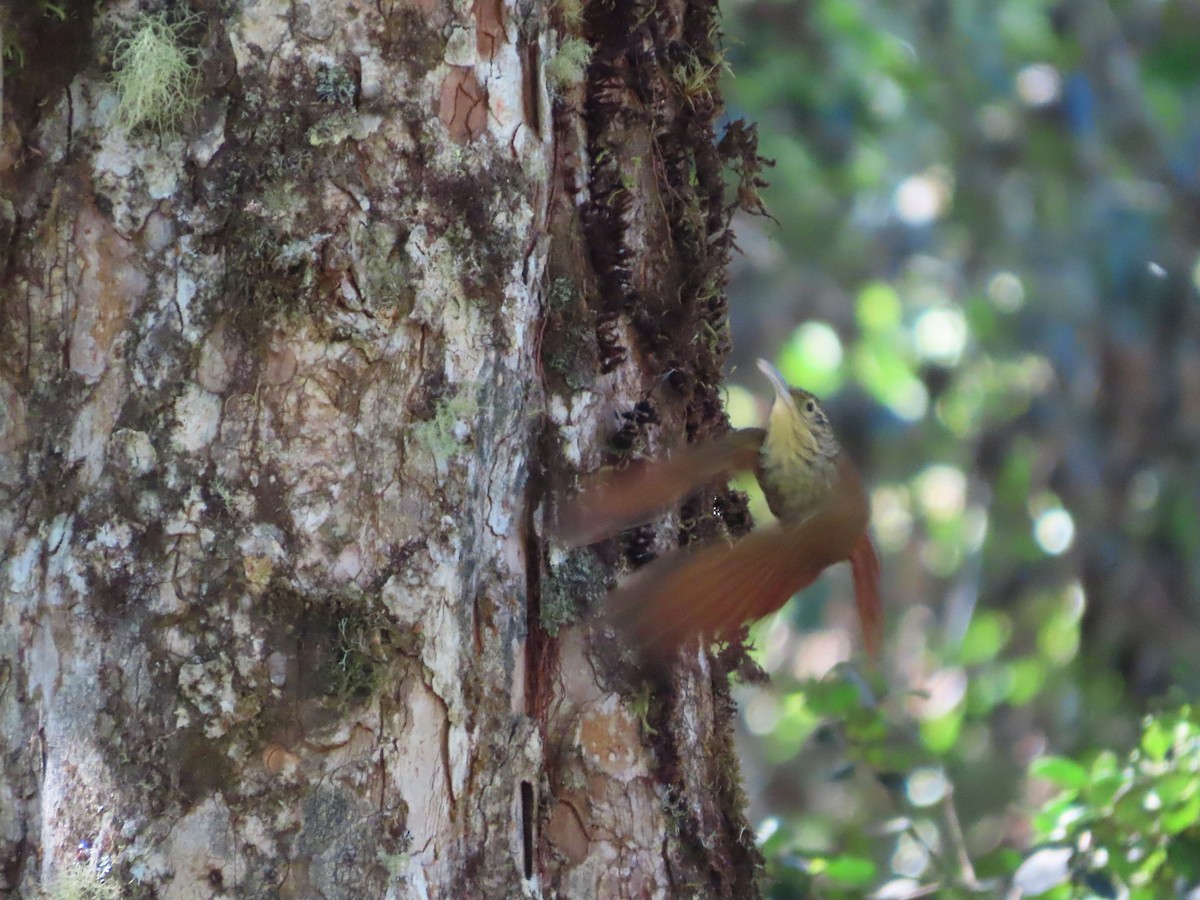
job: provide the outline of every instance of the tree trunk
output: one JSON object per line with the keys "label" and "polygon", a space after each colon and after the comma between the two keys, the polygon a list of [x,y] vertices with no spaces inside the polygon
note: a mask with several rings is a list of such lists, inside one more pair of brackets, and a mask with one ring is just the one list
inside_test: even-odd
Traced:
{"label": "tree trunk", "polygon": [[[394,0],[195,0],[194,4],[78,1],[8,13],[4,45],[22,51],[5,77],[0,156],[0,547],[0,889],[18,896],[253,897],[743,896],[753,892],[757,857],[742,815],[727,680],[738,649],[712,659],[698,649],[669,674],[640,675],[585,615],[624,558],[634,565],[677,538],[645,529],[600,553],[549,548],[543,522],[575,470],[724,429],[716,387],[725,349],[723,271],[730,244],[715,138],[715,8],[706,0],[588,7]],[[712,495],[685,507],[683,538],[746,525],[738,497],[721,495],[727,526],[709,513]]]}

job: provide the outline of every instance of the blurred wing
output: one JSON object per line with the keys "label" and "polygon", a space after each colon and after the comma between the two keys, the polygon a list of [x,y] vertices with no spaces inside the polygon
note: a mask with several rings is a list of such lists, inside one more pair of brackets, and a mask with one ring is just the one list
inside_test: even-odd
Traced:
{"label": "blurred wing", "polygon": [[871,657],[877,658],[882,645],[883,629],[883,613],[879,590],[880,576],[880,564],[870,536],[864,532],[855,543],[849,558],[851,565],[857,612],[860,619],[865,645]]}
{"label": "blurred wing", "polygon": [[731,545],[725,544],[667,555],[640,569],[608,596],[607,609],[611,620],[650,655],[665,657],[695,636],[727,637],[748,620],[757,619],[780,608],[792,595],[814,581],[826,567],[849,557],[866,527],[854,504],[832,502],[801,523],[766,527]]}
{"label": "blurred wing", "polygon": [[634,464],[625,469],[603,471],[586,479],[583,488],[560,509],[555,536],[558,541],[568,546],[586,545],[623,530],[643,523],[697,487],[735,470],[754,468],[766,432],[760,429],[743,429],[712,439],[689,445],[665,459]]}

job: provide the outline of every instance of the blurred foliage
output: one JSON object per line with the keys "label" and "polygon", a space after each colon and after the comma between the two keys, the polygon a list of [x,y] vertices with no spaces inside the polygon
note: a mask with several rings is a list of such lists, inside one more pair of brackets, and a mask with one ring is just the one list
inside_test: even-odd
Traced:
{"label": "blurred foliage", "polygon": [[[890,638],[877,685],[849,677],[853,614],[847,573],[830,573],[756,633],[760,659],[774,683],[743,692],[748,782],[778,897],[922,896],[992,895],[1011,881],[1030,848],[1054,839],[1071,874],[1091,872],[1078,830],[1049,838],[1047,757],[1083,767],[1138,751],[1138,721],[1172,687],[1187,700],[1200,684],[1200,322],[1200,4],[1181,0],[919,0],[901,5],[869,0],[726,0],[727,112],[758,123],[763,154],[777,160],[763,197],[774,220],[747,217],[739,223],[740,259],[730,288],[736,356],[728,407],[735,424],[759,423],[768,393],[749,363],[758,355],[774,358],[788,379],[823,396],[842,440],[873,486],[873,528],[883,556]],[[1146,857],[1167,852],[1153,815],[1124,829],[1146,841]],[[1183,886],[1189,874],[1177,851],[1145,884]],[[915,806],[909,789],[916,777],[943,781],[945,801]],[[1116,864],[1106,871],[1118,896],[1138,885]],[[841,683],[839,709],[815,686]],[[878,737],[904,759],[879,759]]]}
{"label": "blurred foliage", "polygon": [[1031,895],[1058,899],[1126,896],[1136,900],[1183,895],[1200,890],[1200,720],[1195,709],[1185,704],[1180,709],[1147,718],[1138,746],[1123,761],[1108,749],[1094,754],[1087,765],[1067,758],[1048,756],[1035,761],[1030,773],[1054,784],[1060,790],[1033,818],[1034,833],[1041,846],[1022,863],[1013,880]]}

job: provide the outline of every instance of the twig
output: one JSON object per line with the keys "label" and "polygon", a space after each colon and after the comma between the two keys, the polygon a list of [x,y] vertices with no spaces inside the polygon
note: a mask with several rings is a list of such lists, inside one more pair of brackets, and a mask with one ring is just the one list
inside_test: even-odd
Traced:
{"label": "twig", "polygon": [[967,850],[965,838],[954,802],[954,787],[950,782],[943,798],[943,810],[949,839],[957,858],[962,880],[965,886],[972,889],[978,888],[978,880]]}

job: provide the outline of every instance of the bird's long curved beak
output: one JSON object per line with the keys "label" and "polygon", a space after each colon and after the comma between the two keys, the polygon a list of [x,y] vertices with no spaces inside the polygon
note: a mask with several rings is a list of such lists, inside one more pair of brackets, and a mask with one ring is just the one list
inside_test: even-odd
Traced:
{"label": "bird's long curved beak", "polygon": [[789,409],[795,412],[795,405],[790,388],[778,369],[765,359],[759,358],[756,365],[771,383],[775,391],[777,401],[782,403]]}

